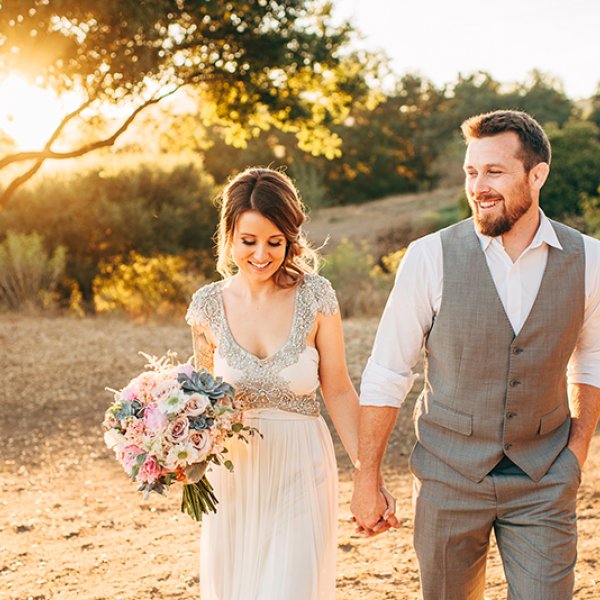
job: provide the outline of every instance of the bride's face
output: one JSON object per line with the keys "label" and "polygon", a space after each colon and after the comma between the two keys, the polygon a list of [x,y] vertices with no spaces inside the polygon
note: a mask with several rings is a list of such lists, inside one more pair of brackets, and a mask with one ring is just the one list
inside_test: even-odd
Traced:
{"label": "bride's face", "polygon": [[255,210],[249,210],[242,213],[239,217],[233,232],[232,245],[232,257],[240,272],[254,280],[266,281],[272,277],[283,263],[286,251],[286,240],[284,235],[274,223]]}

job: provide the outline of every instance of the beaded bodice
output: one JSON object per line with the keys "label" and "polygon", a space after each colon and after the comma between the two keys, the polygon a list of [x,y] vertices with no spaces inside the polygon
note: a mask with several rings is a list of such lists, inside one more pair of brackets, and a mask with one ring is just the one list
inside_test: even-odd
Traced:
{"label": "beaded bodice", "polygon": [[286,342],[273,354],[265,358],[259,358],[239,345],[232,334],[227,321],[221,291],[224,281],[212,283],[198,290],[193,296],[186,319],[191,326],[195,323],[209,327],[216,342],[214,361],[215,373],[234,385],[238,396],[246,409],[272,408],[314,416],[319,415],[320,409],[316,394],[318,386],[318,353],[315,348],[307,345],[307,337],[312,329],[318,313],[331,314],[338,310],[337,299],[329,281],[319,275],[306,275],[303,282],[296,288],[295,303],[290,334]]}

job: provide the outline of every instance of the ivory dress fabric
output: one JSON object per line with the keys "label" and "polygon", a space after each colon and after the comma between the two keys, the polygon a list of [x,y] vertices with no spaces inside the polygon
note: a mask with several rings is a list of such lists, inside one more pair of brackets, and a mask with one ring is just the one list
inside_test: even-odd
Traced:
{"label": "ivory dress fabric", "polygon": [[294,314],[290,334],[285,344],[271,356],[260,359],[237,344],[228,326],[221,294],[222,281],[198,289],[192,300],[187,317],[189,325],[197,323],[209,327],[217,344],[214,356],[214,372],[236,387],[236,393],[244,403],[246,424],[256,427],[264,437],[254,436],[248,444],[232,439],[229,457],[235,466],[232,474],[222,467],[207,473],[219,501],[216,514],[204,516],[201,535],[200,582],[202,600],[333,600],[335,593],[335,569],[337,542],[337,470],[331,436],[320,412],[317,398],[319,355],[315,348],[307,345],[306,339],[313,327],[318,312],[329,314],[338,310],[335,294],[328,281],[318,275],[307,275],[296,291]]}

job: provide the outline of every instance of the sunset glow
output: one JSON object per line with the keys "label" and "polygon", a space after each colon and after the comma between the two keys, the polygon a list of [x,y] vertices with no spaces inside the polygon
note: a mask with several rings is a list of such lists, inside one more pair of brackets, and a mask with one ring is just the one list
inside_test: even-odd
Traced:
{"label": "sunset glow", "polygon": [[0,81],[0,129],[14,140],[19,150],[38,150],[42,148],[62,118],[74,106],[66,106],[67,103],[76,105],[76,100],[71,97],[71,102],[59,100],[55,95],[32,84],[14,75],[10,75],[4,79]]}

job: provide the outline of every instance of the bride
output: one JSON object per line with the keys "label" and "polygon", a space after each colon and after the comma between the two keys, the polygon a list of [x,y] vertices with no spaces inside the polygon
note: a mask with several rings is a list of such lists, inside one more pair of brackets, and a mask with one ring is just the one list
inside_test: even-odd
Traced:
{"label": "bride", "polygon": [[[357,455],[358,400],[346,369],[340,312],[331,284],[316,273],[318,256],[307,244],[301,229],[305,217],[297,191],[288,177],[277,170],[250,168],[233,179],[224,191],[218,237],[218,269],[225,279],[200,288],[194,295],[186,318],[192,329],[196,366],[206,368],[235,386],[238,399],[243,403],[246,424],[256,427],[263,436],[251,438],[248,445],[235,440],[228,449],[235,470],[217,469],[209,475],[219,502],[216,514],[204,516],[201,540],[201,596],[203,600],[325,600],[334,598],[337,539],[337,471],[332,440],[321,414],[315,390],[320,386],[326,408],[353,464]],[[393,497],[385,496],[393,513]]]}

